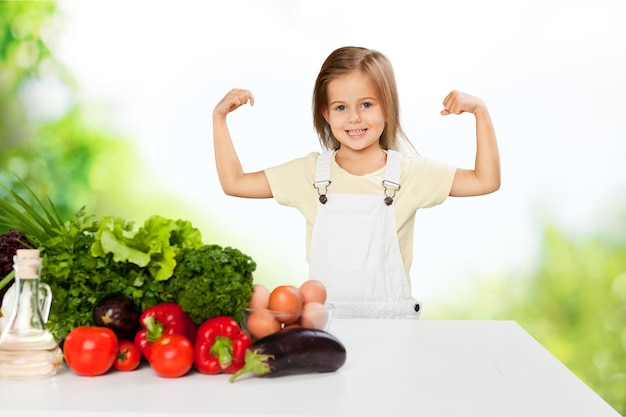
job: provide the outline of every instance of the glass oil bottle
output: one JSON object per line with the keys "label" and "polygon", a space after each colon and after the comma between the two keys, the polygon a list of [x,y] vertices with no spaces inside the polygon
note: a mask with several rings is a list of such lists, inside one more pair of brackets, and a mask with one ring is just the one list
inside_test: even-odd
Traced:
{"label": "glass oil bottle", "polygon": [[5,294],[2,306],[2,320],[3,326],[0,333],[0,378],[11,379],[27,379],[51,376],[57,373],[58,369],[63,364],[63,355],[56,341],[51,333],[45,326],[51,306],[52,296],[49,286],[41,281],[41,260],[39,250],[31,249],[19,249],[14,257],[15,281],[12,288]]}

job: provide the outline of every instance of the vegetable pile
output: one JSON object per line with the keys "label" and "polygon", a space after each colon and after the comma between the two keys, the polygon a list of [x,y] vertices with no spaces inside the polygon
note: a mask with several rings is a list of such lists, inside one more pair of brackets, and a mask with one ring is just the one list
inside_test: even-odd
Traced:
{"label": "vegetable pile", "polygon": [[[249,256],[234,248],[202,243],[201,232],[188,221],[169,219],[154,214],[139,226],[119,218],[104,215],[99,221],[87,214],[84,207],[71,220],[62,219],[51,200],[42,201],[24,184],[35,202],[32,206],[6,186],[11,200],[0,199],[0,223],[9,226],[9,232],[0,235],[0,291],[13,281],[13,258],[18,248],[38,248],[42,254],[42,280],[50,286],[53,297],[47,326],[61,344],[66,365],[76,374],[82,376],[99,376],[111,371],[134,371],[145,360],[157,376],[169,378],[181,377],[194,369],[203,374],[233,373],[230,382],[247,372],[267,377],[304,373],[336,371],[345,363],[346,351],[340,341],[322,329],[329,320],[323,308],[327,291],[320,281],[308,280],[301,287],[279,286],[272,291],[252,281],[256,264]],[[272,333],[267,335],[251,331],[250,311],[270,313]]]}

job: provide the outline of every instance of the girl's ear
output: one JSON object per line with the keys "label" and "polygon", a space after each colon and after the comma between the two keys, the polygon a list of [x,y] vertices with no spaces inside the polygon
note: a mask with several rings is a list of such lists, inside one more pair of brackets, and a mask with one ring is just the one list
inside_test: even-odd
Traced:
{"label": "girl's ear", "polygon": [[329,111],[327,106],[322,109],[322,114],[324,118],[327,123],[329,122]]}

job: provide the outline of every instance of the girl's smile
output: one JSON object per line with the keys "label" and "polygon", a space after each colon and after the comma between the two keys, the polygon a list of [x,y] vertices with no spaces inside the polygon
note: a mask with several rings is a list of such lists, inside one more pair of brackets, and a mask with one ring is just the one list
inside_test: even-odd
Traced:
{"label": "girl's smile", "polygon": [[355,139],[360,137],[364,135],[367,130],[368,129],[360,129],[358,130],[350,130],[346,131],[348,135]]}

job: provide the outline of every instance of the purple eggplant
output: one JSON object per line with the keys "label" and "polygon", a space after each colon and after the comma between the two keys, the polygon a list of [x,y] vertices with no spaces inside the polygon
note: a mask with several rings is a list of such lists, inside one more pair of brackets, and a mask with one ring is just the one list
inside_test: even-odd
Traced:
{"label": "purple eggplant", "polygon": [[140,325],[139,321],[140,313],[132,299],[121,294],[113,294],[100,299],[97,303],[93,312],[93,319],[96,326],[108,327],[116,334],[119,339],[123,339],[132,340],[135,334],[139,329]]}
{"label": "purple eggplant", "polygon": [[297,374],[325,372],[334,372],[343,366],[346,360],[346,348],[334,335],[322,330],[306,328],[294,328],[277,332],[257,340],[246,353],[244,366],[230,377],[230,383],[242,374],[249,373],[262,377],[276,377]]}

